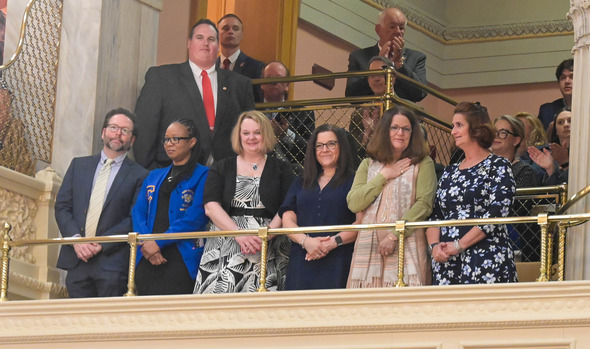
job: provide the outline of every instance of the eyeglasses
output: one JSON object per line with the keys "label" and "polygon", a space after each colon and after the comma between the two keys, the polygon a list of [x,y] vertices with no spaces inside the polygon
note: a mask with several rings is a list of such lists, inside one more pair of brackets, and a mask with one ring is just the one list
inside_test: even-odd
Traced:
{"label": "eyeglasses", "polygon": [[131,134],[132,134],[133,130],[130,129],[125,127],[121,127],[117,125],[113,124],[110,124],[105,128],[109,131],[113,133],[117,133],[120,130],[123,135],[128,136]]}
{"label": "eyeglasses", "polygon": [[412,132],[412,128],[408,127],[391,126],[390,129],[392,131],[395,133],[397,133],[401,130],[403,134],[408,134]]}
{"label": "eyeglasses", "polygon": [[324,146],[328,148],[326,149],[332,150],[336,148],[336,145],[339,143],[336,141],[330,141],[326,143],[316,143],[315,147],[316,151],[320,151],[323,150]]}
{"label": "eyeglasses", "polygon": [[162,139],[162,142],[165,146],[165,144],[170,143],[174,145],[178,144],[180,141],[181,140],[187,140],[193,138],[191,137],[170,137],[168,138],[166,137]]}
{"label": "eyeglasses", "polygon": [[496,136],[500,139],[506,139],[509,134],[513,136],[516,136],[516,134],[512,132],[505,129],[501,129],[496,132]]}

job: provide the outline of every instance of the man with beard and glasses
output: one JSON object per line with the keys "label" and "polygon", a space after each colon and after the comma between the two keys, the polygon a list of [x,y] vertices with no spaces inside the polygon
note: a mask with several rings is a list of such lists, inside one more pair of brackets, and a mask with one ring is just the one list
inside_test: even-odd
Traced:
{"label": "man with beard and glasses", "polygon": [[[127,153],[135,141],[135,131],[136,115],[127,110],[120,108],[106,113],[101,136],[104,146],[100,154],[73,159],[65,175],[56,199],[55,216],[62,237],[88,237],[126,234],[132,230],[131,209],[148,171],[127,157]],[[68,271],[66,285],[70,298],[93,297],[121,296],[126,293],[129,257],[129,250],[125,243],[79,243],[72,245],[63,245],[60,252],[57,267]]]}

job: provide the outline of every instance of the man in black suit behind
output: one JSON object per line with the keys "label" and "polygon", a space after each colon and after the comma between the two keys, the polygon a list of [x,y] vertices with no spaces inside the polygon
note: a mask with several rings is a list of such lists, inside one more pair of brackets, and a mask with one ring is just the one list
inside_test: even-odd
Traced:
{"label": "man in black suit behind", "polygon": [[[379,38],[377,45],[354,51],[350,54],[348,72],[369,70],[369,60],[375,56],[382,56],[392,60],[397,71],[424,84],[427,84],[425,62],[427,57],[421,52],[404,47],[404,38],[407,22],[405,15],[397,8],[387,8],[379,13],[378,22],[374,28]],[[395,93],[398,97],[415,102],[420,101],[426,97],[426,92],[409,84],[401,79],[396,79],[394,86]],[[345,93],[346,97],[374,95],[365,76],[357,78],[348,78]]]}
{"label": "man in black suit behind", "polygon": [[[246,55],[245,53],[241,51],[240,46],[243,36],[243,24],[240,18],[236,15],[231,13],[225,15],[218,21],[217,25],[219,30],[220,44],[220,56],[216,61],[216,66],[236,72],[245,76],[251,79],[256,79],[262,77],[262,71],[264,67],[264,63]],[[254,86],[254,97],[256,102],[262,102],[262,95],[260,90],[260,86]]]}
{"label": "man in black suit behind", "polygon": [[[167,127],[172,121],[182,118],[191,118],[197,126],[198,132],[197,138],[202,151],[198,162],[206,165],[234,154],[231,146],[230,135],[240,113],[255,108],[251,82],[248,78],[236,73],[216,67],[215,62],[219,49],[218,33],[215,24],[207,19],[201,19],[192,27],[188,42],[188,60],[183,63],[152,67],[146,73],[145,82],[137,101],[135,109],[139,121],[137,142],[134,148],[135,159],[140,164],[149,169],[168,166],[170,161],[161,142]],[[203,96],[203,72],[207,73],[214,98],[215,111],[213,123],[208,119]]]}
{"label": "man in black suit behind", "polygon": [[[130,214],[135,198],[148,171],[125,156],[135,140],[135,114],[121,108],[109,111],[106,115],[101,136],[104,144],[102,152],[93,156],[81,157],[73,159],[65,175],[56,199],[55,216],[62,237],[84,237],[94,234],[88,231],[95,231],[94,236],[126,234],[132,230],[132,223]],[[126,292],[129,261],[129,249],[126,243],[82,243],[71,245],[62,245],[56,267],[67,270],[66,286],[71,298],[121,296]],[[92,194],[100,172],[107,159],[113,160],[106,184],[102,205],[95,205],[100,209],[98,223],[90,228],[87,220]]]}

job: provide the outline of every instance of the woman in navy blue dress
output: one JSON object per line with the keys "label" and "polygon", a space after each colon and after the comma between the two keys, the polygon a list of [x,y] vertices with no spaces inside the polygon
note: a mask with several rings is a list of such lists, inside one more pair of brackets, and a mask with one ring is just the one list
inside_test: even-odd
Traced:
{"label": "woman in navy blue dress", "polygon": [[[446,168],[439,182],[431,220],[446,220],[476,218],[506,217],[510,213],[515,187],[510,162],[504,158],[490,153],[489,148],[494,140],[495,130],[490,121],[487,109],[477,103],[461,102],[455,109],[452,122],[453,128],[451,133],[455,140],[455,144],[465,152],[465,159]],[[427,236],[432,258],[433,285],[516,282],[517,278],[513,252],[505,225],[483,225],[479,226],[456,226],[427,229]]]}
{"label": "woman in navy blue dress", "polygon": [[[292,185],[279,212],[282,217],[283,228],[314,226],[354,224],[356,217],[347,207],[346,197],[352,185],[354,174],[352,155],[345,131],[338,127],[329,124],[325,124],[315,129],[308,143],[304,165],[304,173]],[[342,232],[301,234],[288,234],[292,242],[287,272],[285,289],[290,290],[345,288],[349,271],[356,231],[346,231]]]}

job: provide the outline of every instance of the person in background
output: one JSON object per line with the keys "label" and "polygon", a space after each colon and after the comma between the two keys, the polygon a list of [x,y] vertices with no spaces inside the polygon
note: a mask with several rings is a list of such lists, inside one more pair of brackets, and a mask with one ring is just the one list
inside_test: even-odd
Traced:
{"label": "person in background", "polygon": [[511,163],[512,171],[515,182],[517,188],[533,187],[541,185],[541,177],[538,176],[536,171],[531,167],[529,163],[520,160],[516,153],[524,137],[524,124],[518,119],[509,115],[502,115],[494,120],[494,124],[496,129],[496,134],[491,149],[494,154],[505,157]]}
{"label": "person in background", "polygon": [[571,128],[571,119],[572,115],[570,109],[567,107],[557,114],[553,123],[553,129],[550,148],[544,147],[539,148],[530,146],[528,149],[528,154],[533,162],[545,170],[545,174],[542,181],[542,185],[555,185],[568,182],[569,168],[569,151]]}
{"label": "person in background", "polygon": [[547,136],[540,119],[536,117],[529,113],[523,112],[518,113],[513,116],[522,121],[525,131],[524,138],[521,142],[516,154],[519,157],[526,155],[528,158],[527,148],[530,146],[542,146],[548,144],[547,140]]}
{"label": "person in background", "polygon": [[[230,70],[252,79],[260,78],[264,67],[264,63],[246,55],[240,48],[241,42],[243,38],[243,24],[241,20],[237,15],[231,13],[225,15],[216,23],[219,30],[220,55],[215,62],[216,67]],[[253,91],[255,102],[261,102],[262,98],[260,86],[253,86]]]}
{"label": "person in background", "polygon": [[[414,50],[405,47],[404,35],[407,27],[407,20],[403,12],[396,8],[386,8],[378,14],[378,22],[374,28],[380,40],[375,45],[354,51],[349,56],[348,72],[369,70],[369,60],[375,56],[381,56],[390,59],[394,64],[394,68],[399,72],[423,84],[427,85],[426,72],[426,56],[421,52]],[[426,97],[427,93],[419,88],[415,87],[401,79],[397,79],[394,85],[395,94],[399,97],[414,102],[420,101]],[[365,77],[348,78],[345,93],[346,97],[374,95]]]}
{"label": "person in background", "polygon": [[[200,149],[196,136],[196,126],[191,119],[181,119],[170,123],[162,140],[167,154],[172,162],[171,166],[151,171],[143,183],[142,188],[132,212],[134,231],[140,234],[193,232],[206,230],[208,219],[205,214],[203,204],[203,194],[208,168],[198,163]],[[188,294],[192,292],[200,259],[203,252],[203,244],[201,239],[183,239],[181,240],[168,240],[146,241],[138,247],[135,279],[138,295],[146,295]]]}
{"label": "person in background", "polygon": [[550,124],[553,120],[555,115],[561,110],[566,107],[571,107],[573,86],[573,81],[574,61],[570,58],[561,62],[556,69],[555,74],[560,92],[562,97],[552,102],[541,105],[539,111],[538,117],[542,123],[545,130],[549,132]]}
{"label": "person in background", "polygon": [[[436,184],[436,176],[433,160],[428,156],[429,152],[422,129],[415,115],[405,108],[397,106],[386,111],[367,147],[368,158],[363,161],[357,170],[352,187],[347,197],[348,206],[352,212],[362,212],[362,224],[392,223],[398,220],[417,221],[425,220],[431,214]],[[355,246],[347,288],[394,287],[398,280],[398,236],[390,230],[359,231]],[[430,284],[430,268],[426,240],[423,229],[408,231],[405,243],[405,263],[404,282],[413,286]]]}
{"label": "person in background", "polygon": [[[290,228],[314,226],[355,224],[356,216],[347,208],[346,197],[351,187],[354,176],[352,155],[345,130],[333,125],[324,124],[315,129],[308,144],[303,176],[298,177],[292,185],[279,211],[283,221],[283,227]],[[341,232],[331,232],[287,235],[292,241],[285,290],[291,290],[346,288],[354,242],[356,238],[357,231],[343,231]]]}
{"label": "person in background", "polygon": [[[204,193],[205,210],[212,223],[211,230],[233,230],[258,229],[262,226],[273,228],[281,228],[281,220],[277,213],[293,180],[293,171],[288,163],[278,158],[271,152],[276,142],[271,124],[266,115],[258,111],[249,111],[241,114],[231,136],[233,149],[238,155],[214,163],[210,170]],[[193,293],[222,293],[255,292],[260,285],[260,252],[262,241],[258,236],[240,236],[207,238],[205,249]],[[269,242],[267,253],[267,277],[265,287],[271,291],[284,289],[286,271],[290,241],[285,235],[273,237]]]}
{"label": "person in background", "polygon": [[[66,173],[56,198],[55,209],[55,218],[63,238],[105,236],[127,234],[133,229],[130,211],[143,181],[149,172],[126,156],[135,140],[136,115],[125,109],[119,108],[109,111],[105,116],[101,136],[104,145],[100,154],[73,159]],[[62,245],[56,267],[69,271],[66,277],[66,287],[71,298],[121,296],[127,291],[129,258],[129,249],[126,243],[79,243],[71,245]]]}
{"label": "person in background", "polygon": [[[465,158],[460,162],[448,166],[440,179],[431,220],[443,220],[506,217],[509,213],[516,188],[510,163],[506,158],[490,153],[489,148],[494,140],[495,130],[491,122],[486,108],[477,103],[462,102],[455,107],[451,133],[455,140],[455,145],[464,152]],[[478,226],[466,226],[432,227],[427,229],[427,237],[432,257],[433,285],[516,282],[517,278],[513,252],[506,226],[500,224]]]}

